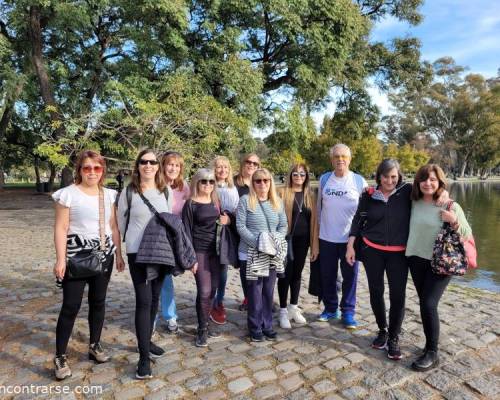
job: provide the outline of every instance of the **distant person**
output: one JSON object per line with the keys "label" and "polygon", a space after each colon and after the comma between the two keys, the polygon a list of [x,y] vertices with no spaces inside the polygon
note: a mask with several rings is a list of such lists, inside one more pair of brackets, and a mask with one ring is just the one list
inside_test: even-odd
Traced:
{"label": "distant person", "polygon": [[[63,300],[56,327],[56,354],[54,361],[56,378],[61,380],[71,376],[71,371],[67,359],[67,347],[81,303],[86,285],[89,287],[88,292],[89,312],[88,317],[90,338],[88,352],[89,358],[98,363],[108,362],[110,358],[102,347],[100,342],[105,314],[105,300],[116,252],[116,266],[118,271],[124,271],[124,261],[121,255],[121,242],[116,220],[114,203],[117,191],[103,187],[106,174],[106,161],[99,153],[89,150],[79,154],[75,166],[76,176],[73,184],[55,192],[52,196],[56,203],[55,210],[54,240],[56,252],[56,263],[54,267],[54,273],[59,282],[62,280]],[[82,253],[87,253],[92,249],[102,252],[102,272],[86,277],[70,276],[68,269],[68,260]]]}
{"label": "distant person", "polygon": [[[344,144],[337,144],[330,149],[330,159],[333,170],[322,175],[319,180],[318,199],[319,243],[319,254],[322,290],[322,296],[324,308],[317,320],[325,322],[339,318],[339,307],[342,314],[342,324],[349,329],[354,329],[358,326],[355,317],[356,293],[358,273],[358,261],[354,262],[352,266],[348,264],[345,257],[350,227],[357,208],[360,196],[367,183],[362,176],[349,170],[350,163],[352,158],[350,148]],[[339,265],[342,276],[342,296],[339,304],[337,289],[337,281]]]}
{"label": "distant person", "polygon": [[458,203],[453,202],[451,209],[447,212],[446,207],[439,206],[435,203],[447,186],[445,175],[442,169],[436,164],[429,164],[422,167],[417,171],[413,184],[411,195],[413,201],[409,229],[409,235],[405,253],[408,258],[409,267],[419,299],[420,311],[426,342],[423,353],[412,364],[412,368],[418,371],[424,371],[434,368],[439,364],[438,348],[440,325],[438,310],[438,304],[450,280],[452,276],[435,274],[431,269],[431,262],[435,240],[444,222],[450,223],[453,229],[459,232],[460,236],[464,238],[470,238],[472,232],[462,209]]}
{"label": "distant person", "polygon": [[121,168],[116,176],[116,180],[118,184],[118,192],[121,192],[123,188],[124,182],[124,173],[122,169]]}
{"label": "distant person", "polygon": [[[249,153],[241,160],[239,172],[234,178],[234,182],[240,198],[244,195],[248,195],[250,191],[250,187],[252,183],[251,179],[253,174],[261,165],[259,156],[254,153]],[[239,311],[247,311],[247,295],[245,274],[246,274],[245,268],[241,267],[242,261],[246,261],[246,254],[238,254],[240,266],[240,277],[244,298],[239,307]]]}

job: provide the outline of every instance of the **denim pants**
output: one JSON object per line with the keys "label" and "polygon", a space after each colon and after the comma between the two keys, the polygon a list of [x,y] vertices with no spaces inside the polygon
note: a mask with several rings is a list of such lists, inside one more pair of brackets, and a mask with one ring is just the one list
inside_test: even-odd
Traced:
{"label": "denim pants", "polygon": [[174,290],[173,281],[172,275],[166,275],[164,280],[163,285],[161,292],[161,314],[163,318],[167,321],[172,319],[177,320],[176,306],[174,294]]}
{"label": "denim pants", "polygon": [[224,299],[228,275],[228,266],[226,265],[220,265],[220,272],[219,281],[215,298],[213,303],[215,307],[216,306],[222,304]]}
{"label": "denim pants", "polygon": [[355,262],[353,266],[348,264],[345,258],[347,243],[335,243],[326,241],[320,239],[320,251],[319,255],[320,261],[320,270],[322,289],[322,298],[326,312],[333,313],[337,311],[339,305],[337,289],[338,265],[340,259],[340,268],[342,276],[342,295],[340,303],[340,309],[343,314],[349,314],[354,315],[356,302],[356,293],[359,263]]}

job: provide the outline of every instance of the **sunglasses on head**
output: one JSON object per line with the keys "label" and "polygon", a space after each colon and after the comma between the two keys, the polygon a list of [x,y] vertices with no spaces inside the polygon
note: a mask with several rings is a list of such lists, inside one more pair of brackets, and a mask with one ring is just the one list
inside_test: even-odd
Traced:
{"label": "sunglasses on head", "polygon": [[213,179],[201,179],[200,178],[199,183],[203,185],[209,185],[207,184],[213,185],[215,184],[215,180]]}
{"label": "sunglasses on head", "polygon": [[270,179],[264,178],[260,179],[254,179],[253,182],[257,184],[263,184],[261,183],[268,184],[270,181]]}
{"label": "sunglasses on head", "polygon": [[141,165],[145,165],[149,164],[154,166],[159,164],[159,161],[157,160],[141,159],[139,161],[140,166]]}
{"label": "sunglasses on head", "polygon": [[96,173],[102,173],[103,171],[103,167],[99,165],[95,166],[90,166],[86,165],[81,167],[82,172],[88,174],[93,172]]}
{"label": "sunglasses on head", "polygon": [[260,163],[258,162],[253,161],[249,160],[247,160],[244,162],[248,165],[252,165],[256,167],[259,167],[260,165]]}
{"label": "sunglasses on head", "polygon": [[292,172],[292,177],[306,177],[307,174],[304,172],[298,172],[294,171],[296,172]]}

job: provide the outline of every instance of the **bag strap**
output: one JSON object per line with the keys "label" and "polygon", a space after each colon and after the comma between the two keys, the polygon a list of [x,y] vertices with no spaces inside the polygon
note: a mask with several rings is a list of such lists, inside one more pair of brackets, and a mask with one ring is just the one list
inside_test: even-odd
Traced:
{"label": "bag strap", "polygon": [[123,236],[123,241],[127,240],[126,239],[126,233],[127,233],[130,220],[130,212],[132,200],[132,190],[130,185],[127,185],[126,189],[125,187],[125,192],[127,204],[127,209],[125,213],[126,219],[126,221]]}
{"label": "bag strap", "polygon": [[270,224],[264,209],[260,201],[258,201],[263,214],[264,214],[264,218],[265,217],[269,232],[272,232],[270,226]]}
{"label": "bag strap", "polygon": [[[454,202],[453,200],[449,200],[449,201],[446,206],[445,209],[446,211],[450,211],[452,206]],[[451,225],[447,222],[443,222],[443,228],[445,228],[449,225]]]}
{"label": "bag strap", "polygon": [[100,246],[100,250],[105,252],[106,248],[105,227],[105,215],[104,194],[104,190],[100,187],[99,194],[99,226]]}
{"label": "bag strap", "polygon": [[146,197],[142,194],[144,193],[139,193],[139,195],[145,204],[155,216],[161,219],[159,213]]}

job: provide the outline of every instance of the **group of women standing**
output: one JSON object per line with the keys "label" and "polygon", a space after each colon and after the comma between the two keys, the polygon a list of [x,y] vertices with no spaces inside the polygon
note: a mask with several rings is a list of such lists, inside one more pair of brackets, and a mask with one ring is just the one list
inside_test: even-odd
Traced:
{"label": "group of women standing", "polygon": [[[198,323],[195,346],[206,347],[208,338],[220,335],[213,324],[226,323],[224,300],[229,262],[221,262],[221,230],[232,230],[236,245],[233,267],[239,268],[244,299],[239,308],[248,311],[248,329],[252,341],[275,340],[277,336],[272,324],[274,287],[277,279],[280,305],[279,324],[284,329],[292,328],[290,321],[300,324],[307,323],[298,306],[302,272],[309,249],[311,260],[318,258],[319,248],[316,197],[310,187],[309,169],[302,163],[293,165],[280,196],[276,190],[272,174],[260,165],[260,158],[253,153],[243,157],[238,174],[234,178],[229,160],[224,156],[216,157],[210,168],[203,168],[194,173],[189,186],[184,178],[184,160],[178,152],[168,152],[159,157],[155,151],[147,149],[140,152],[135,161],[130,185],[115,199],[117,193],[103,186],[106,169],[105,159],[93,150],[81,153],[77,161],[75,184],[54,193],[56,204],[55,240],[57,260],[54,271],[63,288],[63,302],[56,329],[55,375],[59,380],[71,376],[66,354],[67,345],[81,302],[85,285],[89,285],[89,319],[90,335],[89,358],[100,363],[110,360],[99,342],[104,319],[105,298],[114,260],[118,271],[124,271],[120,233],[123,237],[136,300],[135,323],[139,356],[136,372],[138,380],[152,377],[150,361],[163,355],[165,351],[151,341],[156,324],[163,322],[168,333],[178,332],[173,276],[189,269],[194,275],[197,289],[196,308]],[[437,340],[439,332],[437,304],[449,280],[438,278],[429,273],[429,261],[432,251],[429,230],[436,234],[442,220],[450,222],[465,236],[471,232],[459,206],[455,203],[451,211],[438,211],[435,202],[445,187],[444,175],[438,166],[428,166],[418,172],[413,186],[403,184],[398,164],[385,163],[377,171],[377,190],[373,193],[365,193],[353,222],[346,258],[351,263],[361,257],[365,263],[370,291],[370,300],[380,331],[373,343],[373,347],[384,348],[388,341],[390,358],[400,359],[398,339],[404,312],[404,294],[408,270],[406,255],[421,303],[421,310],[427,342],[423,356],[416,361],[416,369],[426,369],[437,363]],[[82,278],[68,276],[67,261],[84,249],[101,250],[103,274]],[[180,268],[148,262],[166,248]],[[384,270],[388,274],[391,305],[389,320],[387,325],[383,295]],[[354,236],[363,238],[362,254],[354,254]],[[361,224],[362,210],[367,216]],[[292,250],[287,256],[287,241]],[[156,240],[161,245],[149,247]]]}

